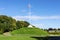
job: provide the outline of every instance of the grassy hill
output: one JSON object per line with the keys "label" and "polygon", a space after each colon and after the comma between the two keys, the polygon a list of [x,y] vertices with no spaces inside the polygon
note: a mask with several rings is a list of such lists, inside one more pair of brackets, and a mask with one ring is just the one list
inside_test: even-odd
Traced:
{"label": "grassy hill", "polygon": [[[10,36],[7,36],[7,35],[0,35],[0,40],[38,40],[38,39],[35,38],[32,38],[32,37],[35,37],[39,35],[40,36],[40,35],[48,35],[48,33],[46,31],[44,31],[38,28],[21,28],[22,29],[15,30],[11,32],[6,33],[9,34],[9,33],[14,34]],[[16,34],[17,34],[17,35]],[[18,34],[19,34],[19,35]],[[39,40],[40,40],[40,39]],[[42,40],[42,39],[41,39]]]}
{"label": "grassy hill", "polygon": [[48,33],[47,32],[42,30],[38,28],[20,28],[22,29],[15,30],[10,33],[15,34],[24,34],[35,35],[48,35]]}
{"label": "grassy hill", "polygon": [[29,36],[21,35],[23,36],[19,35],[15,35],[9,36],[0,35],[0,40],[36,40],[38,39],[32,38]]}

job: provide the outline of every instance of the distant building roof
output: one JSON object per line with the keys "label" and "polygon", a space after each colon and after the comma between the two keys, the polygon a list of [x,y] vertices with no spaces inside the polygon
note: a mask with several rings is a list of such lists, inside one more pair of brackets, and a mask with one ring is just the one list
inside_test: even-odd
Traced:
{"label": "distant building roof", "polygon": [[27,26],[32,28],[34,26],[31,25]]}

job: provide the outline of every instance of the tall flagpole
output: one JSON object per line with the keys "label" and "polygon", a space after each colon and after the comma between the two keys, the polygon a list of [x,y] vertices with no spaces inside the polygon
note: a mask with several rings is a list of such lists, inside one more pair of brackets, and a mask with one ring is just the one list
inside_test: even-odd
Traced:
{"label": "tall flagpole", "polygon": [[30,0],[27,1],[29,1],[28,4],[28,13],[30,24],[31,22],[31,7]]}
{"label": "tall flagpole", "polygon": [[27,1],[29,1],[28,4],[28,14],[29,18],[28,18],[30,22],[30,25],[27,27],[32,27],[31,22],[31,7],[30,0]]}

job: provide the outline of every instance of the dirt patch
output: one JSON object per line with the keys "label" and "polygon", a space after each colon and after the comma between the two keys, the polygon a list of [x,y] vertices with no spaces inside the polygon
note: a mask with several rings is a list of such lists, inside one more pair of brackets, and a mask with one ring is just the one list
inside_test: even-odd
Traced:
{"label": "dirt patch", "polygon": [[2,34],[6,36],[10,36],[12,35],[8,32],[4,32],[6,33],[4,33]]}

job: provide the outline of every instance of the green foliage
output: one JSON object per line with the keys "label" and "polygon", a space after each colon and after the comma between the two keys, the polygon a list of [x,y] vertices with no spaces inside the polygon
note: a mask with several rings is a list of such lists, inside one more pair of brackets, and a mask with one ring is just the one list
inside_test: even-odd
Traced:
{"label": "green foliage", "polygon": [[23,27],[28,27],[29,23],[26,21],[18,21],[16,22],[17,28],[18,29],[19,29]]}
{"label": "green foliage", "polygon": [[10,31],[15,29],[16,27],[16,20],[11,17],[6,16],[4,15],[0,15],[0,33],[2,33],[6,31]]}
{"label": "green foliage", "polygon": [[19,29],[23,27],[26,27],[30,24],[26,21],[17,21],[11,17],[3,15],[0,15],[0,33],[1,33],[14,30],[17,29]]}
{"label": "green foliage", "polygon": [[48,33],[47,32],[42,30],[38,28],[20,28],[22,29],[15,30],[10,33],[15,34],[26,34],[37,35],[47,35]]}
{"label": "green foliage", "polygon": [[[12,31],[11,33],[14,34],[25,34],[38,35],[47,35],[48,33],[38,28],[34,28],[36,27],[34,25],[33,28],[29,28],[27,27],[31,24],[26,21],[17,21],[11,17],[6,16],[4,15],[0,15],[0,33],[2,33]],[[13,32],[13,30],[14,30],[14,31]]]}

